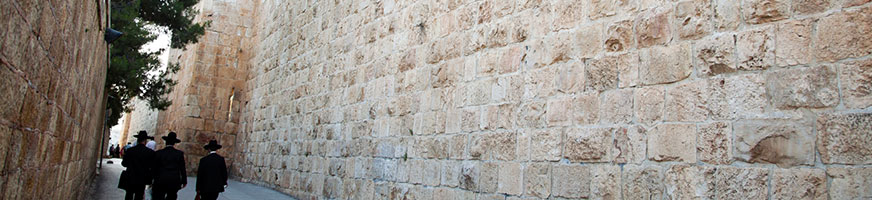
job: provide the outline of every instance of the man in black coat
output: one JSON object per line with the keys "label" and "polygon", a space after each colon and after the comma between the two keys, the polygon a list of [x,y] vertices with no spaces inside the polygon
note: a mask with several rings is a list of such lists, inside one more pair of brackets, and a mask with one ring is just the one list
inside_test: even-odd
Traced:
{"label": "man in black coat", "polygon": [[127,177],[122,179],[123,183],[118,184],[126,190],[125,200],[139,200],[143,199],[145,185],[150,185],[152,180],[151,173],[151,163],[155,156],[155,152],[145,146],[148,140],[149,139],[155,139],[147,135],[146,131],[139,131],[135,137],[137,138],[137,145],[127,150],[123,157],[122,166],[126,167],[125,173]]}
{"label": "man in black coat", "polygon": [[220,192],[223,192],[225,187],[227,186],[227,170],[224,158],[215,152],[223,146],[217,144],[217,140],[211,140],[204,148],[210,151],[208,155],[200,159],[198,170],[196,186],[196,192],[200,195],[202,200],[216,200]]}
{"label": "man in black coat", "polygon": [[162,200],[164,199],[173,200],[177,199],[177,191],[185,187],[187,183],[187,179],[185,167],[184,152],[181,151],[174,148],[173,145],[180,142],[175,132],[171,132],[166,136],[162,137],[166,144],[165,148],[157,151],[153,163],[153,174],[154,178],[153,193],[152,195],[155,200]]}

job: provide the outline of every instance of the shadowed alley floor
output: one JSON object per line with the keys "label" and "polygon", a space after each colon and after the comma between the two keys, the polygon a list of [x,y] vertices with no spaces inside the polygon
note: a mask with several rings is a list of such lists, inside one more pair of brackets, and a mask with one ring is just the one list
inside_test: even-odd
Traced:
{"label": "shadowed alley floor", "polygon": [[[117,188],[118,181],[121,171],[125,168],[120,165],[122,159],[104,159],[100,175],[96,177],[95,183],[91,190],[92,199],[101,200],[115,200],[124,199],[125,191]],[[285,200],[293,198],[279,192],[263,187],[231,180],[227,183],[229,184],[225,192],[221,193],[218,199],[223,200],[248,199],[262,199],[266,200],[273,199],[280,199]],[[194,199],[195,194],[194,189],[196,182],[195,177],[188,177],[188,183],[190,184],[178,192],[178,199]],[[111,160],[114,164],[106,164]],[[150,199],[148,194],[146,194],[146,199]]]}

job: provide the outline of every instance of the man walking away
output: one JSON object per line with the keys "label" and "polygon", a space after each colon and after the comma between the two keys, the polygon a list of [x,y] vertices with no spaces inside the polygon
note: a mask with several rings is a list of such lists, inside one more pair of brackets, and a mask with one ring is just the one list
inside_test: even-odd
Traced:
{"label": "man walking away", "polygon": [[197,178],[196,187],[197,194],[201,197],[202,200],[216,200],[220,192],[223,192],[225,187],[227,186],[227,170],[224,157],[218,155],[216,151],[222,147],[222,146],[218,144],[216,140],[211,140],[204,148],[210,151],[208,155],[200,159]]}
{"label": "man walking away", "polygon": [[122,177],[120,181],[119,187],[126,190],[125,200],[139,200],[143,199],[145,185],[151,184],[151,163],[155,156],[155,152],[145,146],[148,139],[152,139],[154,138],[147,135],[146,131],[141,131],[135,136],[137,139],[137,145],[128,149],[124,155],[122,162],[122,166],[127,167],[126,171],[122,173]]}
{"label": "man walking away", "polygon": [[166,142],[166,147],[156,152],[153,169],[155,180],[152,188],[153,192],[153,198],[156,200],[161,200],[165,199],[169,200],[173,200],[177,199],[177,191],[185,187],[187,183],[187,179],[185,167],[184,152],[175,149],[173,145],[180,142],[175,132],[171,132],[166,136],[161,137]]}

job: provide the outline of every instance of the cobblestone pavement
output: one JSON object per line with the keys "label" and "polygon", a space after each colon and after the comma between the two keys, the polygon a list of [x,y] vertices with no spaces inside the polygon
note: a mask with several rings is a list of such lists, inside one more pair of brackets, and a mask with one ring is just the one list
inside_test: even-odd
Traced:
{"label": "cobblestone pavement", "polygon": [[[91,199],[102,200],[118,200],[124,198],[125,191],[117,188],[118,178],[121,172],[125,168],[120,165],[122,159],[103,159],[103,169],[100,170],[100,175],[97,175],[94,185],[91,190]],[[264,200],[275,199],[280,199],[284,200],[293,198],[279,192],[263,187],[252,184],[230,180],[229,185],[225,192],[220,193],[219,200],[254,199],[260,199]],[[178,199],[194,199],[195,191],[193,189],[196,183],[195,177],[188,177],[188,186],[179,191],[179,195]],[[150,199],[147,193],[146,199]],[[108,164],[109,161],[114,163]]]}

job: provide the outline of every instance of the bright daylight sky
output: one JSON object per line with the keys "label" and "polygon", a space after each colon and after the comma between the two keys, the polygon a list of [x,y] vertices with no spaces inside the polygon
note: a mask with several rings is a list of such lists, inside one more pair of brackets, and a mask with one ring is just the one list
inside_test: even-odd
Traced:
{"label": "bright daylight sky", "polygon": [[[170,36],[167,34],[165,34],[161,31],[154,31],[152,32],[158,35],[157,39],[145,45],[142,50],[145,51],[155,51],[162,48],[165,49],[159,57],[161,62],[161,66],[160,70],[164,70],[168,62],[168,52],[170,40]],[[113,126],[110,130],[110,136],[109,145],[117,144],[121,136],[123,126],[125,117],[126,114],[123,114],[117,125]],[[156,74],[159,72],[151,72]]]}

